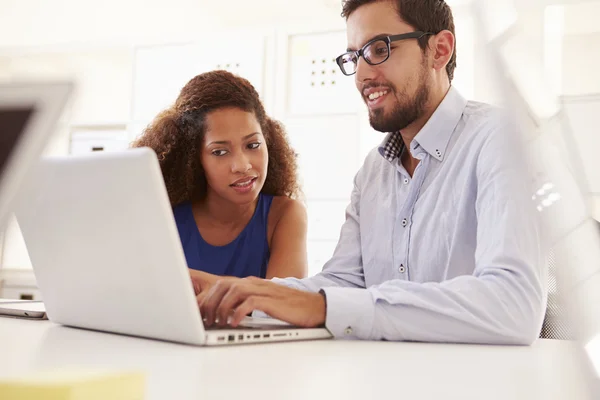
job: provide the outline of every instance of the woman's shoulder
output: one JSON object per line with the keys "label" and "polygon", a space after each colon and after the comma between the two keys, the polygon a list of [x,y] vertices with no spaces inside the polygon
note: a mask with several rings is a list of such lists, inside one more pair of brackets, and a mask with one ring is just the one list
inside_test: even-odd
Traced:
{"label": "woman's shoulder", "polygon": [[284,217],[284,216],[289,217],[296,219],[307,220],[306,208],[304,204],[300,201],[286,196],[273,196],[269,217],[276,223]]}

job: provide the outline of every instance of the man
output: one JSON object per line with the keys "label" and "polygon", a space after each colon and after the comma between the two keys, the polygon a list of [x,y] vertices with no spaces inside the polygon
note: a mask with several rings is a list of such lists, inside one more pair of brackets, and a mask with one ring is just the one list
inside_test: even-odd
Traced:
{"label": "man", "polygon": [[389,133],[380,147],[371,152],[357,175],[336,251],[319,275],[305,279],[243,280],[193,276],[197,288],[199,305],[207,324],[225,324],[231,314],[234,327],[247,314],[256,310],[303,327],[326,326],[336,338],[503,344],[531,344],[539,334],[546,307],[545,270],[536,216],[518,134],[500,112],[484,104],[466,101],[451,84],[456,61],[454,26],[451,10],[443,0],[346,0],[341,14],[347,21],[348,52],[337,58],[343,73],[355,77],[356,86],[368,107],[372,128]]}

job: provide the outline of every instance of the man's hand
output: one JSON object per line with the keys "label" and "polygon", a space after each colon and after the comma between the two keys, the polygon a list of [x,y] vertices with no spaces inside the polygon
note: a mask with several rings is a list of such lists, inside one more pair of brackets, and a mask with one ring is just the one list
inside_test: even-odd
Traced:
{"label": "man's hand", "polygon": [[227,326],[228,318],[231,317],[230,325],[236,327],[246,315],[255,310],[260,310],[272,317],[302,327],[317,327],[325,324],[326,312],[325,298],[321,294],[311,293],[289,288],[275,283],[257,278],[228,278],[218,280],[207,290],[198,295],[198,303],[206,326],[212,326],[216,321],[219,326]]}

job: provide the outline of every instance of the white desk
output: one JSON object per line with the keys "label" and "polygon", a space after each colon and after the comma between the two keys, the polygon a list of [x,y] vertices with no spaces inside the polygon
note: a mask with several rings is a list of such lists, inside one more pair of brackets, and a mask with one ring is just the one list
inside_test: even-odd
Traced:
{"label": "white desk", "polygon": [[0,376],[42,369],[70,367],[126,369],[142,370],[147,374],[147,399],[261,399],[387,399],[536,400],[591,399],[583,383],[580,365],[575,356],[574,344],[567,342],[541,340],[531,347],[476,346],[378,342],[320,341],[246,345],[215,348],[189,346],[63,327],[50,322],[0,318]]}

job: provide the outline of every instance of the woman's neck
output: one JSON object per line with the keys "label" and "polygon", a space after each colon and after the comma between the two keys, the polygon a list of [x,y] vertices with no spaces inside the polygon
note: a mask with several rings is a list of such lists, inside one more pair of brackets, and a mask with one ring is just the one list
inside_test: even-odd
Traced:
{"label": "woman's neck", "polygon": [[255,211],[258,201],[258,197],[252,202],[245,204],[236,204],[228,201],[209,192],[204,199],[194,204],[193,207],[196,211],[203,219],[207,220],[216,225],[234,227],[241,224],[246,225],[253,215]]}

